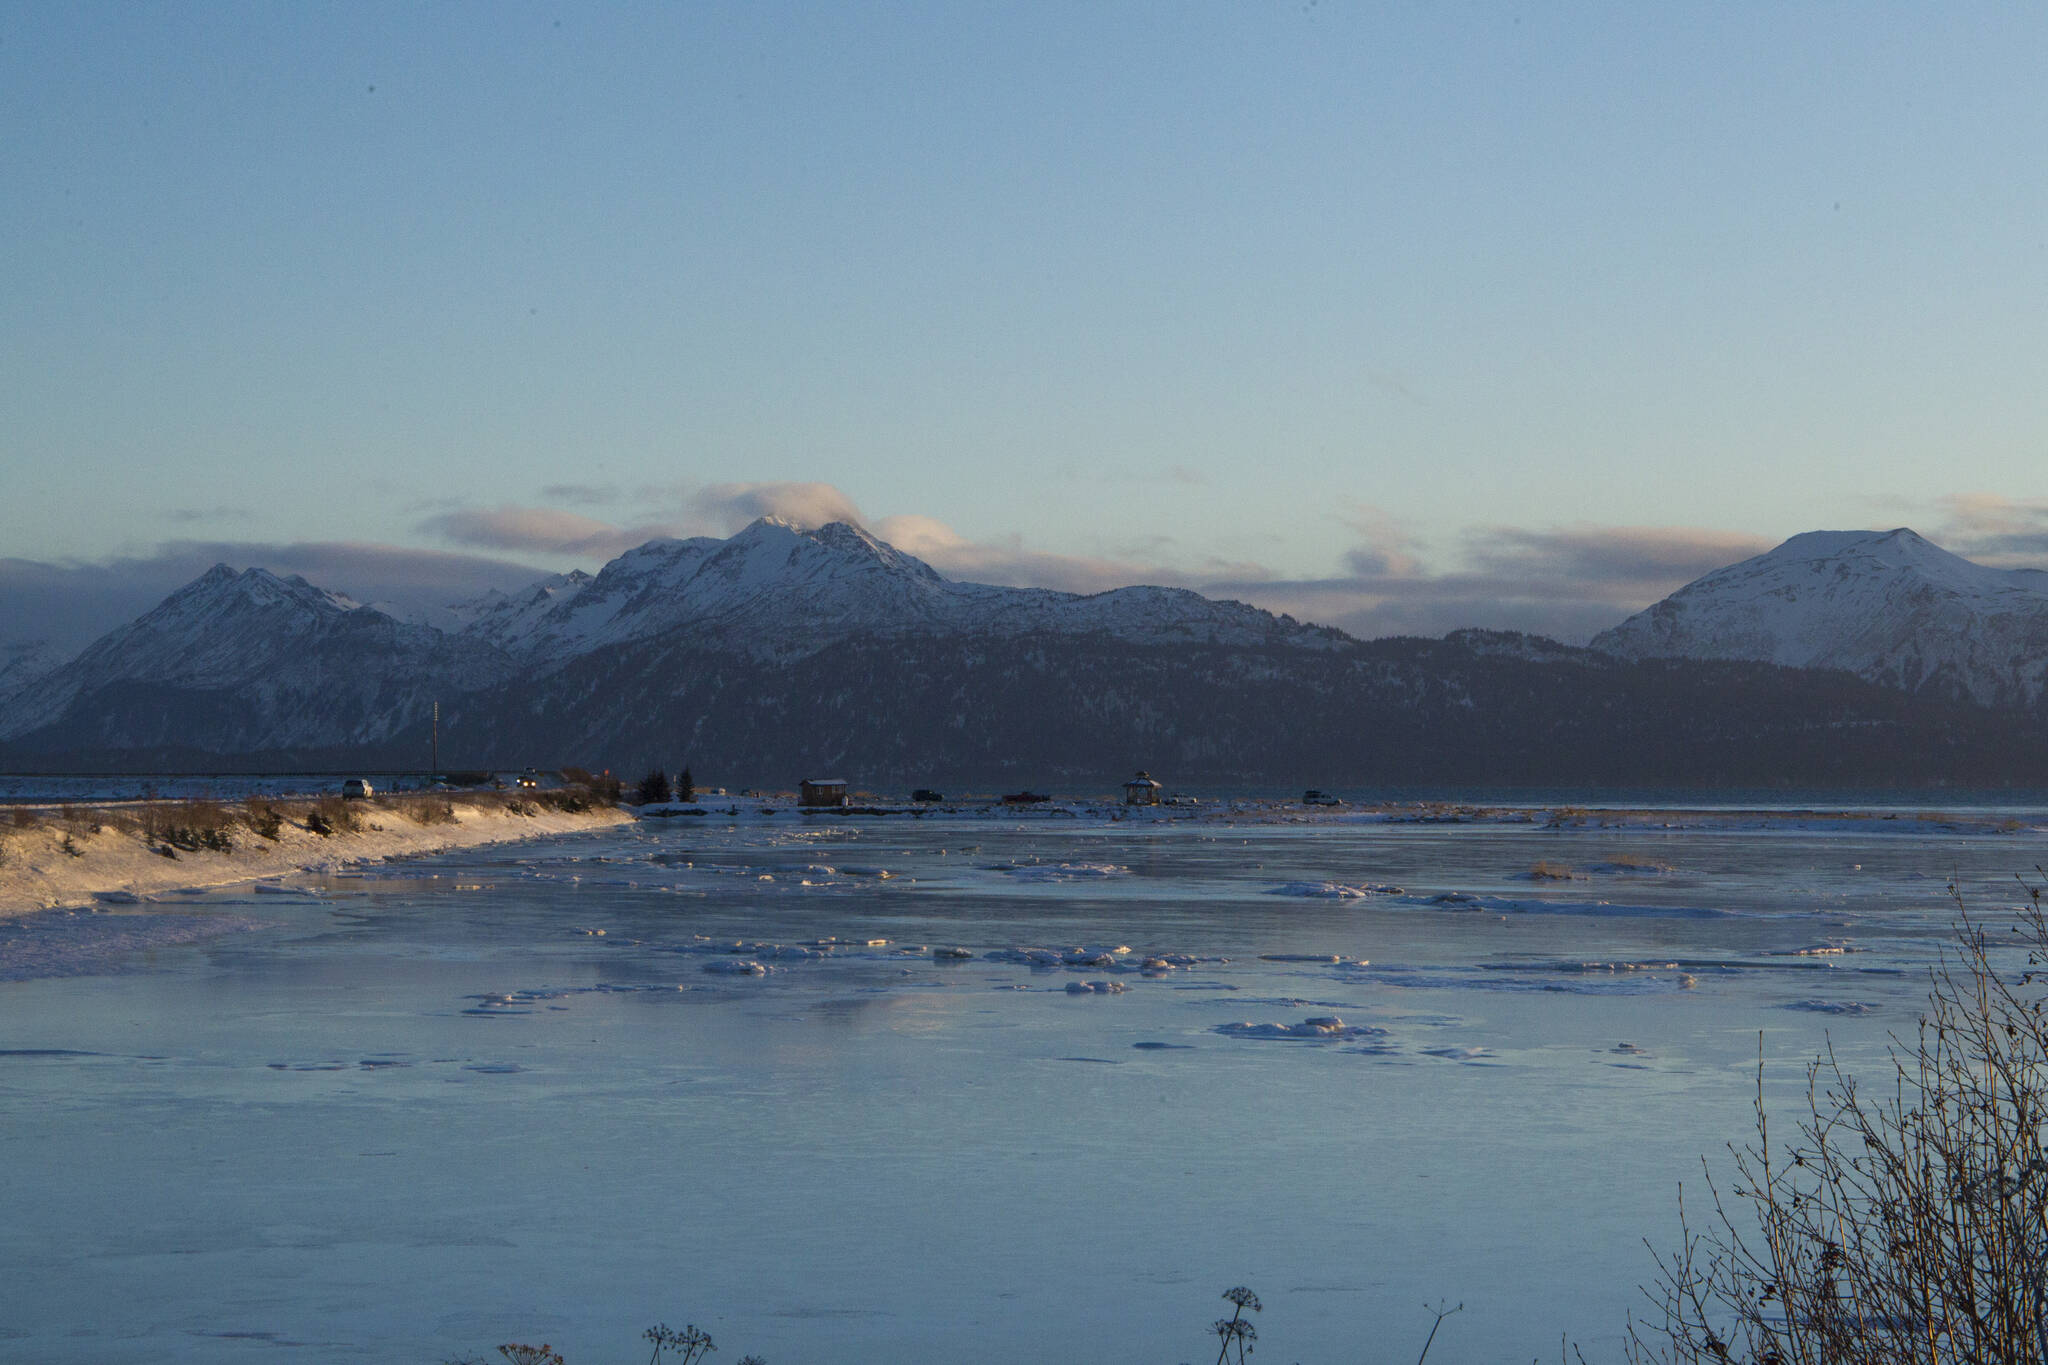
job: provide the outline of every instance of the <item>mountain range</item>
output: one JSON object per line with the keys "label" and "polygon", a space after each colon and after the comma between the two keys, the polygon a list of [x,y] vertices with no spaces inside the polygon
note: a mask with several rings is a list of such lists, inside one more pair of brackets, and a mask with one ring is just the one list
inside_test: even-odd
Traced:
{"label": "mountain range", "polygon": [[2000,783],[2039,780],[2042,675],[2048,660],[2048,574],[1982,569],[1905,532],[1810,534],[1696,582],[1581,648],[1502,631],[1371,641],[1183,590],[1140,586],[1087,595],[956,582],[850,524],[800,527],[765,518],[730,538],[654,539],[603,566],[455,605],[453,630],[406,622],[295,578],[218,566],[61,666],[0,668],[0,761],[11,767],[123,770],[237,766],[425,766],[435,702],[442,758],[452,766],[691,766],[728,782],[786,784],[825,767],[873,784],[1098,782],[1144,766],[1181,782],[1622,783]]}
{"label": "mountain range", "polygon": [[1907,528],[1883,532],[1812,532],[1796,536],[1767,553],[1715,571],[1593,639],[1592,647],[1626,658],[1748,659],[1802,667],[1843,669],[1862,678],[1906,690],[2003,707],[2037,707],[2048,684],[2048,570],[1986,568],[1937,547]]}

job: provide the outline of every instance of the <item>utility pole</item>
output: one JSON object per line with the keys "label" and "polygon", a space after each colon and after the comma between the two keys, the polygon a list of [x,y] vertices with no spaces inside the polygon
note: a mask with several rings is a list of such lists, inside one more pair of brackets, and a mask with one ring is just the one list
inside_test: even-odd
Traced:
{"label": "utility pole", "polygon": [[438,780],[439,776],[438,749],[438,732],[439,710],[438,699],[432,703],[432,718],[431,763],[430,782]]}

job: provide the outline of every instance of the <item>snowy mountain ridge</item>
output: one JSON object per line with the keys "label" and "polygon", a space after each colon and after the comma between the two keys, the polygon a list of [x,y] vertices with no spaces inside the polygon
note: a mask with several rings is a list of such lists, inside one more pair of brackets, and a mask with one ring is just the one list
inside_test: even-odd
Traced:
{"label": "snowy mountain ridge", "polygon": [[729,539],[650,540],[608,563],[595,578],[555,602],[484,616],[465,630],[543,668],[597,648],[683,631],[759,656],[798,657],[855,635],[1108,633],[1130,642],[1163,643],[1180,640],[1247,644],[1283,636],[1311,646],[1328,634],[1237,602],[1215,601],[1182,589],[1134,586],[1091,595],[953,581],[857,527],[836,521],[810,531],[784,520],[763,517]]}
{"label": "snowy mountain ridge", "polygon": [[1349,638],[1234,602],[1217,602],[1185,590],[1139,586],[1090,595],[952,582],[919,560],[844,522],[807,530],[785,521],[762,518],[730,538],[655,539],[620,555],[595,574],[553,575],[512,593],[492,592],[445,609],[455,629],[402,620],[301,579],[219,564],[131,623],[107,634],[68,664],[27,678],[0,702],[0,742],[39,733],[37,744],[105,749],[174,744],[221,750],[316,749],[380,741],[418,722],[434,700],[449,701],[513,677],[539,680],[591,655],[651,644],[673,651],[763,660],[799,660],[852,638],[1106,636],[1126,644],[1285,645],[1324,650]]}
{"label": "snowy mountain ridge", "polygon": [[[0,718],[0,738],[10,738],[59,721],[82,699],[171,689],[233,715],[231,727],[257,747],[286,747],[379,738],[404,724],[439,688],[467,690],[499,681],[513,670],[509,659],[488,644],[449,636],[430,626],[404,623],[297,577],[282,578],[258,567],[239,572],[219,563],[138,619],[104,636],[69,663],[28,683]],[[188,718],[171,705],[150,722],[165,735],[175,737]]]}
{"label": "snowy mountain ridge", "polygon": [[1800,667],[1838,668],[1889,686],[1993,705],[2038,705],[2048,689],[2048,570],[1986,568],[1940,548],[1907,528],[1888,531],[1817,531],[1797,535],[1767,553],[1714,571],[1593,639],[1591,647],[1624,658],[1679,658],[1762,661]]}
{"label": "snowy mountain ridge", "polygon": [[495,588],[475,598],[454,604],[447,609],[462,633],[516,653],[542,617],[570,601],[593,581],[593,576],[580,570],[550,576],[510,594]]}
{"label": "snowy mountain ridge", "polygon": [[4,706],[34,683],[61,666],[64,659],[41,640],[0,646],[0,708]]}
{"label": "snowy mountain ridge", "polygon": [[[0,741],[16,754],[123,762],[122,754],[354,755],[424,750],[433,703],[440,702],[444,737],[481,759],[632,762],[674,745],[742,764],[779,751],[790,762],[886,761],[912,776],[927,756],[950,752],[957,771],[1000,771],[1024,752],[1050,759],[1092,723],[1089,752],[1213,762],[1310,768],[1322,734],[1349,733],[1360,766],[1384,745],[1433,735],[1401,771],[1429,772],[1427,754],[1471,744],[1480,711],[1505,728],[1475,752],[1475,773],[1506,771],[1527,731],[1625,772],[1631,747],[1681,734],[1750,735],[1768,756],[1787,734],[1834,734],[1849,715],[1879,726],[1848,759],[1827,748],[1800,762],[1816,771],[1885,773],[1892,761],[1941,765],[1950,734],[1998,735],[1980,769],[2023,763],[2010,714],[1953,705],[2038,703],[2048,671],[2048,572],[1988,570],[1908,532],[1815,532],[1705,577],[1579,649],[1515,632],[1459,631],[1441,640],[1358,641],[1340,632],[1179,589],[1134,586],[1091,595],[958,582],[845,522],[809,529],[766,518],[728,538],[655,539],[617,556],[596,575],[563,574],[445,608],[453,629],[399,619],[299,579],[219,565],[59,668],[31,659],[0,699]],[[1731,774],[1709,745],[1685,775]],[[1862,677],[1794,676],[1766,665],[1836,668]]]}

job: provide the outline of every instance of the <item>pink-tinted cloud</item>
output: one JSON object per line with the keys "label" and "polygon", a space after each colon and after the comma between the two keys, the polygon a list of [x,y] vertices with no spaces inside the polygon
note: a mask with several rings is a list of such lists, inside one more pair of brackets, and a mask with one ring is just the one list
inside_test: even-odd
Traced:
{"label": "pink-tinted cloud", "polygon": [[834,521],[860,526],[864,523],[858,508],[850,497],[831,484],[818,482],[772,481],[712,484],[696,490],[688,498],[689,507],[728,536],[760,517],[778,517],[810,530]]}
{"label": "pink-tinted cloud", "polygon": [[435,515],[419,523],[419,530],[455,543],[509,551],[607,559],[657,536],[676,534],[674,526],[655,522],[632,527],[621,527],[583,515],[554,508],[505,505],[487,509],[460,509]]}
{"label": "pink-tinted cloud", "polygon": [[1423,568],[1399,527],[1371,517],[1347,519],[1372,537],[1346,556],[1347,574],[1314,580],[1214,581],[1201,586],[1210,595],[1229,596],[1369,638],[1396,634],[1435,635],[1465,627],[1522,630],[1578,643],[1710,571],[1770,548],[1760,537],[1695,528],[1575,528],[1544,530],[1506,527],[1476,528],[1465,533],[1461,567],[1440,573]]}
{"label": "pink-tinted cloud", "polygon": [[1990,494],[1975,493],[1952,496],[1939,502],[1944,519],[1930,537],[1943,547],[1980,563],[2001,568],[2048,568],[2048,499],[2016,499]]}
{"label": "pink-tinted cloud", "polygon": [[872,533],[889,544],[919,558],[951,579],[1009,586],[1050,588],[1062,591],[1090,594],[1138,583],[1188,587],[1191,580],[1186,573],[1158,565],[1083,556],[1062,555],[1025,549],[1019,536],[989,542],[971,541],[937,519],[913,514],[902,514],[878,519]]}
{"label": "pink-tinted cloud", "polygon": [[615,485],[565,484],[544,485],[540,494],[548,503],[590,506],[604,506],[617,503],[622,497],[622,491]]}
{"label": "pink-tinted cloud", "polygon": [[1657,600],[1677,587],[1715,570],[1769,550],[1773,542],[1755,535],[1685,527],[1580,527],[1541,531],[1509,527],[1491,527],[1467,532],[1466,558],[1483,573],[1500,578],[1563,581],[1597,587],[1617,598]]}

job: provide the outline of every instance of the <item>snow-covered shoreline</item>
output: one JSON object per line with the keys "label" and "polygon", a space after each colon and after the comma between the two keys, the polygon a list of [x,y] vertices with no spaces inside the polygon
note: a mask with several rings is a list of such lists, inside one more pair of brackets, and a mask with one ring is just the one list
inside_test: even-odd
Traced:
{"label": "snow-covered shoreline", "polygon": [[444,800],[353,804],[346,809],[359,826],[353,830],[327,819],[332,832],[321,835],[308,815],[320,807],[276,802],[277,822],[266,837],[247,823],[244,808],[203,803],[161,803],[150,812],[161,827],[202,828],[224,810],[238,817],[190,849],[147,831],[136,818],[84,808],[21,825],[0,825],[0,918],[103,901],[143,899],[185,888],[230,885],[406,855],[552,836],[621,823],[633,818],[617,807],[599,804],[571,810],[546,802],[452,795]]}

